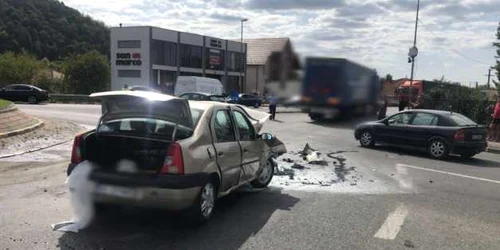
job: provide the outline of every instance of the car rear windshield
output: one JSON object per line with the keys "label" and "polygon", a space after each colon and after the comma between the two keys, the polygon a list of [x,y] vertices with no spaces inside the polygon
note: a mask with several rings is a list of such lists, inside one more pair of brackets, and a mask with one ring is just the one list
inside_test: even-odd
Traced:
{"label": "car rear windshield", "polygon": [[[167,121],[153,118],[141,118],[130,117],[126,118],[123,118],[106,121],[99,125],[98,130],[97,128],[98,133],[117,133],[150,137],[154,137],[169,140],[171,139],[175,128],[175,123],[171,121]],[[193,131],[192,129],[178,124],[176,135],[176,139],[184,139],[188,138],[192,135]],[[192,118],[195,127],[204,111],[200,109],[191,109]]]}
{"label": "car rear windshield", "polygon": [[476,126],[477,124],[473,121],[467,117],[463,115],[455,113],[451,114],[450,113],[450,117],[453,122],[458,126]]}

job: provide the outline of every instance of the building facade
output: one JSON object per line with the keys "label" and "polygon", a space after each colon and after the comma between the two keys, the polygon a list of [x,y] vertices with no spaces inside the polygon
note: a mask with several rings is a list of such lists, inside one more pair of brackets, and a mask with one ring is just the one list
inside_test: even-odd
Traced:
{"label": "building facade", "polygon": [[[297,80],[299,79],[295,72],[301,68],[297,54],[294,52],[293,47],[289,38],[283,37],[285,38],[270,38],[248,39],[243,40],[248,45],[247,62],[247,74],[245,87],[244,91],[253,93],[264,94],[270,90],[269,84],[278,82],[282,85],[286,82]],[[285,86],[281,86],[282,91]]]}
{"label": "building facade", "polygon": [[247,46],[239,42],[194,34],[147,26],[137,27],[111,27],[111,90],[119,90],[125,86],[134,86],[138,85],[152,87],[166,93],[173,93],[174,85],[178,76],[200,76],[220,79],[227,93],[235,90],[242,91],[245,80],[246,62],[245,62]]}

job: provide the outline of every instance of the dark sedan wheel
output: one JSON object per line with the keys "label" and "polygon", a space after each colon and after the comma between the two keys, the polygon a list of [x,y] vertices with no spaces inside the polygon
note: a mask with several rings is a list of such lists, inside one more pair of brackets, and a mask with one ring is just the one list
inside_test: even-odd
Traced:
{"label": "dark sedan wheel", "polygon": [[447,157],[449,153],[449,149],[447,144],[446,143],[446,142],[441,139],[434,139],[430,141],[428,145],[428,152],[430,155],[432,157],[436,159],[443,159]]}
{"label": "dark sedan wheel", "polygon": [[38,101],[36,97],[34,96],[29,96],[28,99],[28,103],[32,104],[36,104]]}
{"label": "dark sedan wheel", "polygon": [[370,147],[374,146],[375,142],[372,133],[368,131],[364,131],[361,133],[360,140],[359,139],[361,146],[366,147]]}
{"label": "dark sedan wheel", "polygon": [[256,103],[255,102],[253,106],[255,107],[253,108],[259,108],[260,106],[261,105],[257,102]]}

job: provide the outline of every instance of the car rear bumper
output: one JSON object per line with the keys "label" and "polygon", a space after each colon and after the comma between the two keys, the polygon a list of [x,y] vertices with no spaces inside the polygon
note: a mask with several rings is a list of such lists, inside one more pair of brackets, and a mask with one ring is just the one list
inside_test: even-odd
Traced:
{"label": "car rear bumper", "polygon": [[[210,173],[203,173],[180,175],[156,175],[136,174],[120,173],[98,170],[91,172],[89,179],[97,184],[93,194],[94,202],[113,204],[121,204],[133,206],[161,208],[169,210],[181,210],[190,207],[195,201],[202,187],[210,177]],[[75,166],[71,164],[68,168],[69,173]]]}
{"label": "car rear bumper", "polygon": [[453,143],[451,151],[455,154],[467,154],[472,153],[476,154],[481,152],[486,151],[487,146],[487,142],[483,141],[485,142],[467,142]]}

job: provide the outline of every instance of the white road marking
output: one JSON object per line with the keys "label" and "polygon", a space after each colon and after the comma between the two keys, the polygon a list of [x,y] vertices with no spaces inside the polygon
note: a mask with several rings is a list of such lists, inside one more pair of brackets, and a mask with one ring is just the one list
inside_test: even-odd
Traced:
{"label": "white road marking", "polygon": [[488,182],[498,184],[500,184],[500,182],[499,180],[495,180],[478,177],[461,174],[443,171],[427,168],[409,165],[403,164],[396,164],[396,167],[402,167],[415,169],[432,172],[446,174],[459,177],[471,179],[475,180]]}
{"label": "white road marking", "polygon": [[406,176],[408,175],[408,171],[407,168],[404,167],[397,164],[396,167],[397,175],[395,179],[398,181],[400,187],[404,189],[411,189],[413,188],[412,181],[410,180],[406,180],[401,176]]}
{"label": "white road marking", "polygon": [[394,240],[399,232],[408,214],[408,209],[403,205],[405,204],[401,204],[391,213],[388,216],[383,224],[374,236],[376,238]]}

